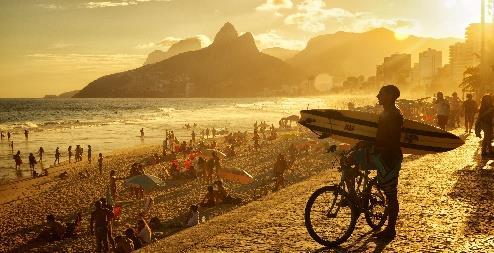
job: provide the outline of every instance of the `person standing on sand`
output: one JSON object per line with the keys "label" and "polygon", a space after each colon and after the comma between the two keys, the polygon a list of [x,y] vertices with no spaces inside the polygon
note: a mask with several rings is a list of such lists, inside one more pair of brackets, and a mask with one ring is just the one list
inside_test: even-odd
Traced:
{"label": "person standing on sand", "polygon": [[457,93],[458,92],[453,92],[449,102],[450,106],[450,125],[454,127],[454,128],[459,127],[460,127],[460,117],[461,105],[461,101],[458,96]]}
{"label": "person standing on sand", "polygon": [[216,129],[213,127],[212,130],[212,137],[215,138],[217,133]]}
{"label": "person standing on sand", "polygon": [[209,133],[210,131],[208,127],[205,132],[206,138],[207,140],[209,137]]}
{"label": "person standing on sand", "polygon": [[2,130],[0,133],[0,140],[2,140],[2,142],[5,136]]}
{"label": "person standing on sand", "polygon": [[15,164],[15,168],[16,170],[21,168],[22,161],[21,156],[21,154],[19,150],[18,150],[16,154],[13,157]]}
{"label": "person standing on sand", "polygon": [[141,128],[140,133],[140,137],[143,138],[144,136],[144,130],[145,129]]}
{"label": "person standing on sand", "polygon": [[60,163],[60,161],[59,160],[61,155],[59,149],[59,147],[57,147],[55,153],[55,158],[54,165],[57,164],[57,161],[59,165]]}
{"label": "person standing on sand", "polygon": [[196,142],[195,137],[196,139],[196,134],[194,130],[193,130],[191,134],[192,142],[195,143]]}
{"label": "person standing on sand", "polygon": [[385,240],[393,240],[396,235],[396,223],[399,211],[399,205],[397,196],[398,190],[398,178],[403,156],[400,146],[400,140],[403,123],[403,117],[400,110],[396,106],[395,102],[400,97],[400,91],[395,85],[386,85],[381,88],[377,96],[379,104],[383,106],[383,111],[379,116],[378,125],[374,150],[374,160],[380,162],[375,164],[377,168],[379,186],[384,192],[388,205],[388,226],[382,231],[373,236]]}
{"label": "person standing on sand", "polygon": [[116,181],[118,180],[122,180],[126,178],[120,178],[115,176],[116,172],[113,170],[111,170],[110,173],[110,179],[109,183],[110,189],[110,193],[113,199],[116,199]]}
{"label": "person standing on sand", "polygon": [[437,116],[437,123],[439,127],[443,130],[445,130],[448,122],[448,118],[450,114],[450,106],[447,100],[443,98],[443,93],[438,91],[436,101],[434,102],[434,106]]}
{"label": "person standing on sand", "polygon": [[35,166],[35,165],[37,162],[36,163],[36,159],[33,154],[34,153],[30,153],[28,158],[31,171],[32,176],[34,176]]}
{"label": "person standing on sand", "polygon": [[10,141],[11,135],[12,134],[8,131],[7,133],[8,141]]}
{"label": "person standing on sand", "polygon": [[72,146],[69,146],[68,149],[68,159],[69,163],[71,163],[72,151]]}
{"label": "person standing on sand", "polygon": [[90,228],[91,234],[94,234],[96,241],[96,252],[109,252],[109,244],[108,231],[110,219],[113,217],[112,211],[103,206],[100,201],[95,201],[95,210],[92,212],[90,222]]}
{"label": "person standing on sand", "polygon": [[484,95],[481,100],[481,103],[477,120],[475,124],[475,133],[477,137],[481,138],[481,130],[483,133],[483,138],[481,148],[481,156],[484,157],[489,156],[493,156],[492,144],[493,132],[493,127],[492,123],[494,115],[494,108],[492,98],[490,95]]}
{"label": "person standing on sand", "polygon": [[88,145],[88,152],[87,150],[88,154],[88,163],[91,164],[92,150],[91,145]]}
{"label": "person standing on sand", "polygon": [[43,157],[44,151],[43,147],[40,147],[38,151],[39,159],[40,163],[41,162],[43,161]]}
{"label": "person standing on sand", "polygon": [[277,191],[281,188],[285,187],[284,172],[288,169],[288,165],[283,154],[279,154],[277,160],[274,165],[274,169],[275,185],[273,191]]}
{"label": "person standing on sand", "polygon": [[28,139],[29,135],[29,132],[26,128],[24,131],[25,138]]}
{"label": "person standing on sand", "polygon": [[463,102],[463,107],[465,119],[465,132],[468,133],[472,133],[472,129],[474,122],[475,115],[477,111],[477,103],[472,98],[472,94],[468,94],[466,95],[467,99]]}
{"label": "person standing on sand", "polygon": [[12,154],[13,153],[14,147],[14,143],[12,140],[9,145],[10,145],[11,149]]}
{"label": "person standing on sand", "polygon": [[103,162],[103,157],[102,153],[99,153],[98,162],[98,167],[100,174],[102,174]]}

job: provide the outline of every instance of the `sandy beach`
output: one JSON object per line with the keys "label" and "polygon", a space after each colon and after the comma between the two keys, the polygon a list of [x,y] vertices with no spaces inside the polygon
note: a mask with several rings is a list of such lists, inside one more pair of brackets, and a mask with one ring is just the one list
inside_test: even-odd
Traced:
{"label": "sandy beach", "polygon": [[[94,252],[94,239],[89,232],[89,219],[94,201],[105,196],[110,170],[116,170],[118,178],[127,176],[131,164],[143,160],[161,151],[161,146],[149,146],[115,152],[105,157],[104,170],[100,176],[95,160],[90,166],[86,161],[58,166],[49,170],[49,176],[35,179],[27,179],[0,186],[0,203],[2,211],[0,215],[0,252]],[[290,143],[312,143],[312,148],[305,147],[290,170],[285,173],[287,185],[302,181],[331,167],[333,163],[332,156],[323,153],[321,141],[307,139],[306,135],[293,131],[280,134],[277,140],[269,142],[262,142],[262,150],[257,152],[250,150],[249,143],[238,148],[236,157],[222,159],[223,166],[242,168],[254,176],[254,181],[246,186],[225,180],[225,185],[233,195],[242,198],[242,203],[237,205],[225,204],[207,209],[201,208],[201,214],[207,222],[212,218],[270,194],[274,185],[272,170],[276,155],[281,152],[286,154]],[[206,190],[207,183],[200,179],[184,179],[171,182],[163,188],[149,193],[154,199],[154,205],[147,217],[157,217],[163,222],[175,219],[187,211],[190,205],[200,202]],[[64,223],[71,222],[77,212],[83,212],[82,232],[79,236],[52,243],[39,243],[34,240],[42,229],[47,214],[54,214],[56,218]],[[144,200],[133,200],[119,180],[117,184],[118,197],[117,202],[122,204],[122,217],[113,224],[114,234],[121,234],[128,226],[135,226],[136,220],[144,205]],[[164,167],[169,164],[167,162],[145,167],[145,173],[162,177],[164,173]],[[80,180],[78,173],[87,169],[91,177]],[[66,170],[70,176],[62,181],[57,175]],[[158,237],[164,237],[178,231],[163,231]],[[218,138],[219,149],[224,148],[223,138]]]}

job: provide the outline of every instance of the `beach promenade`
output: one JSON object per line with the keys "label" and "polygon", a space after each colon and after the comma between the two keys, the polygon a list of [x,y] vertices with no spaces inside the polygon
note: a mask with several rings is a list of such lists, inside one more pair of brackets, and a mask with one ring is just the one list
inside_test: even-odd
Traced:
{"label": "beach promenade", "polygon": [[477,157],[478,138],[471,135],[467,139],[465,145],[451,152],[424,156],[409,156],[405,158],[401,173],[399,187],[400,213],[397,227],[398,235],[394,241],[386,245],[372,240],[370,228],[365,223],[363,216],[359,220],[356,230],[348,242],[335,249],[327,249],[316,243],[309,237],[304,226],[303,213],[306,200],[313,191],[322,186],[336,181],[339,175],[336,170],[327,170],[317,176],[296,184],[218,217],[198,226],[178,233],[146,248],[141,252],[306,252],[490,252],[494,251],[494,169],[483,170],[479,167],[481,163]]}

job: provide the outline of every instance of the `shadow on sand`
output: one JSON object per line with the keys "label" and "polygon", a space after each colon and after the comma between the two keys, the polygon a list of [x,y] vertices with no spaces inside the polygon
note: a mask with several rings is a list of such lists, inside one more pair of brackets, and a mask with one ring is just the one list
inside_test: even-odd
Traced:
{"label": "shadow on sand", "polygon": [[390,242],[381,241],[376,239],[372,237],[372,230],[361,235],[350,243],[344,246],[332,247],[323,247],[313,252],[316,253],[336,253],[357,252],[371,252],[378,253],[383,251]]}
{"label": "shadow on sand", "polygon": [[467,166],[455,173],[457,180],[453,188],[448,195],[454,199],[459,200],[464,202],[471,206],[471,210],[464,224],[464,235],[468,237],[480,234],[489,235],[494,235],[494,169],[490,168],[483,168],[488,159],[481,159],[477,154],[474,158],[476,162],[474,165]]}

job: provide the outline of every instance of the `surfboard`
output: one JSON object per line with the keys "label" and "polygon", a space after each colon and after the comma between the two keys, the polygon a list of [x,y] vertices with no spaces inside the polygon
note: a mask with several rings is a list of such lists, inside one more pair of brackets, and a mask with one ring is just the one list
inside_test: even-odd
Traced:
{"label": "surfboard", "polygon": [[[299,123],[317,134],[322,138],[331,137],[331,138],[344,143],[353,144],[362,141],[375,141],[377,130],[378,115],[370,113],[345,110],[321,109],[315,109],[311,110],[302,110]],[[452,150],[464,144],[464,142],[460,137],[436,127],[412,120],[404,119],[401,137],[401,146],[403,154],[425,154],[445,152]]]}

